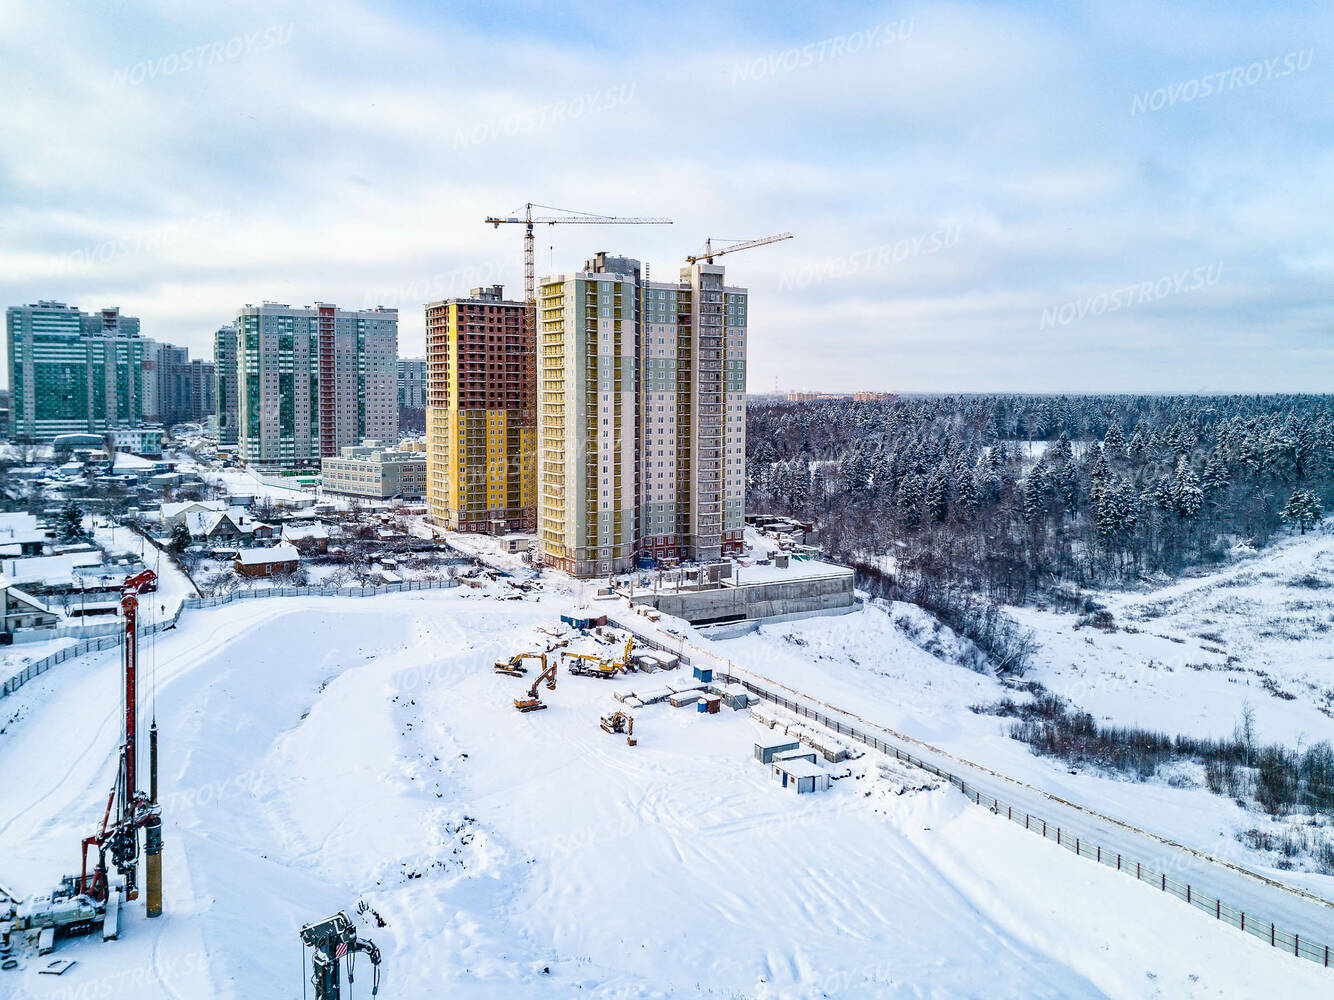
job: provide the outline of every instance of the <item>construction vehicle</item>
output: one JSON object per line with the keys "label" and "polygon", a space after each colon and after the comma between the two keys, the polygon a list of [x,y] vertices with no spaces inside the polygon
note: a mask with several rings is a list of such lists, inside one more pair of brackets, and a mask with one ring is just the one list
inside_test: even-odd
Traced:
{"label": "construction vehicle", "polygon": [[381,955],[378,948],[370,939],[358,939],[355,925],[345,912],[341,911],[330,918],[303,926],[300,931],[303,948],[303,975],[304,971],[304,946],[313,947],[311,982],[315,1000],[339,1000],[341,993],[340,959],[346,959],[348,985],[353,985],[356,952],[365,952],[372,964],[373,973],[371,997],[379,993]]}
{"label": "construction vehicle", "polygon": [[542,671],[546,670],[547,663],[546,654],[537,652],[525,652],[516,654],[507,661],[495,661],[493,668],[496,673],[512,676],[524,676],[527,672],[527,668],[522,665],[526,659],[537,659],[541,661]]}
{"label": "construction vehicle", "polygon": [[[55,937],[86,934],[101,926],[104,940],[115,939],[119,935],[120,899],[138,899],[139,829],[144,829],[144,850],[147,857],[146,913],[151,919],[162,913],[161,855],[162,845],[160,809],[157,792],[157,729],[155,719],[150,726],[150,787],[146,793],[137,785],[137,621],[138,595],[155,590],[158,576],[150,569],[126,578],[120,589],[124,631],[123,678],[123,741],[119,751],[120,763],[97,832],[83,839],[81,874],[64,877],[57,888],[8,907],[12,929],[41,931],[43,949],[48,950]],[[107,866],[108,852],[118,874],[114,883]],[[90,871],[90,851],[96,851],[96,860]],[[4,907],[0,907],[0,922],[6,919]]]}
{"label": "construction vehicle", "polygon": [[[506,217],[487,217],[484,221],[497,229],[502,224],[517,224],[525,226],[524,247],[524,265],[525,301],[530,311],[535,313],[535,264],[534,224],[578,224],[587,225],[610,224],[671,224],[672,220],[665,218],[633,217],[618,217],[580,212],[531,203],[523,205],[523,216],[519,217],[517,213]],[[553,216],[532,216],[533,207],[566,214]]]}
{"label": "construction vehicle", "polygon": [[607,715],[603,715],[600,720],[601,728],[610,735],[625,733],[627,740],[627,745],[632,746],[637,745],[637,741],[633,736],[634,719],[629,714],[619,710]]}
{"label": "construction vehicle", "polygon": [[635,668],[631,658],[633,650],[633,634],[628,634],[621,659],[613,663],[613,667],[618,667],[622,673],[626,673]]}
{"label": "construction vehicle", "polygon": [[538,697],[539,686],[545,682],[547,688],[552,691],[556,689],[557,669],[557,661],[553,660],[549,665],[545,666],[541,674],[536,677],[526,699],[514,699],[515,708],[519,711],[525,713],[542,710],[547,707]]}
{"label": "construction vehicle", "polygon": [[564,651],[560,654],[563,659],[571,660],[568,670],[572,676],[591,676],[605,678],[613,678],[617,672],[617,664],[612,661],[594,654],[578,653]]}

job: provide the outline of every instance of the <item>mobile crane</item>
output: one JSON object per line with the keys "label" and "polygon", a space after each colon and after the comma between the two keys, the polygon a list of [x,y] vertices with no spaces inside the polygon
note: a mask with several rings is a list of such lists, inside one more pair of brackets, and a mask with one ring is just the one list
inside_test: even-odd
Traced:
{"label": "mobile crane", "polygon": [[594,676],[608,678],[614,676],[616,670],[613,662],[595,654],[577,653],[562,651],[561,658],[570,660],[569,673],[575,676]]}
{"label": "mobile crane", "polygon": [[[332,917],[303,926],[300,931],[302,944],[313,948],[311,982],[314,988],[314,1000],[339,1000],[341,994],[340,959],[346,958],[348,985],[353,984],[355,955],[358,951],[366,953],[372,964],[373,972],[371,996],[378,995],[381,957],[379,949],[370,939],[358,939],[355,926],[345,912],[340,911]],[[304,951],[303,947],[303,974],[304,970]]]}

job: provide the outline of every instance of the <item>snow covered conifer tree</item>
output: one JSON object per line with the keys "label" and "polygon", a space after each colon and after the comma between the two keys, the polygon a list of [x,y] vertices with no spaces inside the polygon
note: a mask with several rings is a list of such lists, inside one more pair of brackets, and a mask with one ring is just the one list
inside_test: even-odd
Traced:
{"label": "snow covered conifer tree", "polygon": [[1172,503],[1178,515],[1184,519],[1193,520],[1198,516],[1203,504],[1204,496],[1199,479],[1193,471],[1187,458],[1183,455],[1180,459],[1171,485]]}
{"label": "snow covered conifer tree", "polygon": [[1110,452],[1110,458],[1119,459],[1126,457],[1127,446],[1119,423],[1111,423],[1103,439],[1104,450]]}
{"label": "snow covered conifer tree", "polygon": [[1313,492],[1305,489],[1299,489],[1294,491],[1280,513],[1281,518],[1288,524],[1295,524],[1299,526],[1301,534],[1305,534],[1308,528],[1318,522],[1323,516],[1319,499]]}

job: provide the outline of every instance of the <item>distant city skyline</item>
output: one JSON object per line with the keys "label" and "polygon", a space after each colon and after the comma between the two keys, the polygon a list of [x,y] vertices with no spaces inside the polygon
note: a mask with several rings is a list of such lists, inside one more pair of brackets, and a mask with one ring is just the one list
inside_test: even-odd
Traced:
{"label": "distant city skyline", "polygon": [[[3,13],[6,125],[0,291],[6,307],[57,299],[90,312],[112,304],[143,321],[143,336],[211,357],[214,334],[246,301],[398,308],[402,356],[424,357],[425,304],[497,282],[522,295],[521,232],[481,222],[530,200],[584,211],[672,217],[672,227],[548,227],[537,235],[537,277],[570,271],[600,250],[635,257],[668,276],[708,237],[745,238],[791,230],[796,239],[729,258],[728,275],[753,291],[750,390],[938,392],[1220,392],[1327,391],[1334,365],[1330,62],[1318,42],[1334,34],[1334,10],[1227,4],[1192,10],[1133,3],[1112,8],[1014,4],[809,5],[776,13],[765,4],[624,7],[613,20],[600,5],[537,11],[506,4],[337,3],[336,12],[241,1],[181,21],[173,7],[147,7],[94,18],[83,4],[17,3]],[[680,137],[683,86],[721,129],[715,142]],[[33,37],[60,38],[60,50],[30,44]]]}

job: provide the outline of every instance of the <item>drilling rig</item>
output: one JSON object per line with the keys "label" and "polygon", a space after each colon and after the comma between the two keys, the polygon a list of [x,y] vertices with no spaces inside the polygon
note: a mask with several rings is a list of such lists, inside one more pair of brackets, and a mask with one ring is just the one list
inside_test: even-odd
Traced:
{"label": "drilling rig", "polygon": [[313,947],[311,983],[314,988],[314,1000],[339,1000],[341,994],[340,959],[346,959],[348,985],[354,983],[354,965],[356,951],[365,952],[372,964],[373,973],[371,996],[378,995],[381,956],[378,947],[369,939],[358,939],[355,926],[345,912],[341,911],[332,917],[303,926],[300,935],[303,945]]}
{"label": "drilling rig", "polygon": [[[157,575],[149,569],[127,578],[120,588],[124,630],[123,683],[123,736],[116,779],[108,796],[99,830],[83,840],[81,874],[63,878],[60,886],[47,894],[32,897],[19,905],[13,926],[16,930],[42,930],[43,939],[91,932],[101,921],[104,939],[117,938],[121,892],[128,901],[138,899],[139,830],[143,828],[146,860],[146,913],[149,918],[160,916],[162,909],[161,859],[162,840],[160,808],[157,799],[157,729],[155,719],[150,726],[150,787],[146,793],[137,784],[137,626],[138,595],[156,589]],[[113,886],[107,868],[108,852],[120,878],[118,886]],[[91,851],[97,855],[90,871],[89,863]]]}

